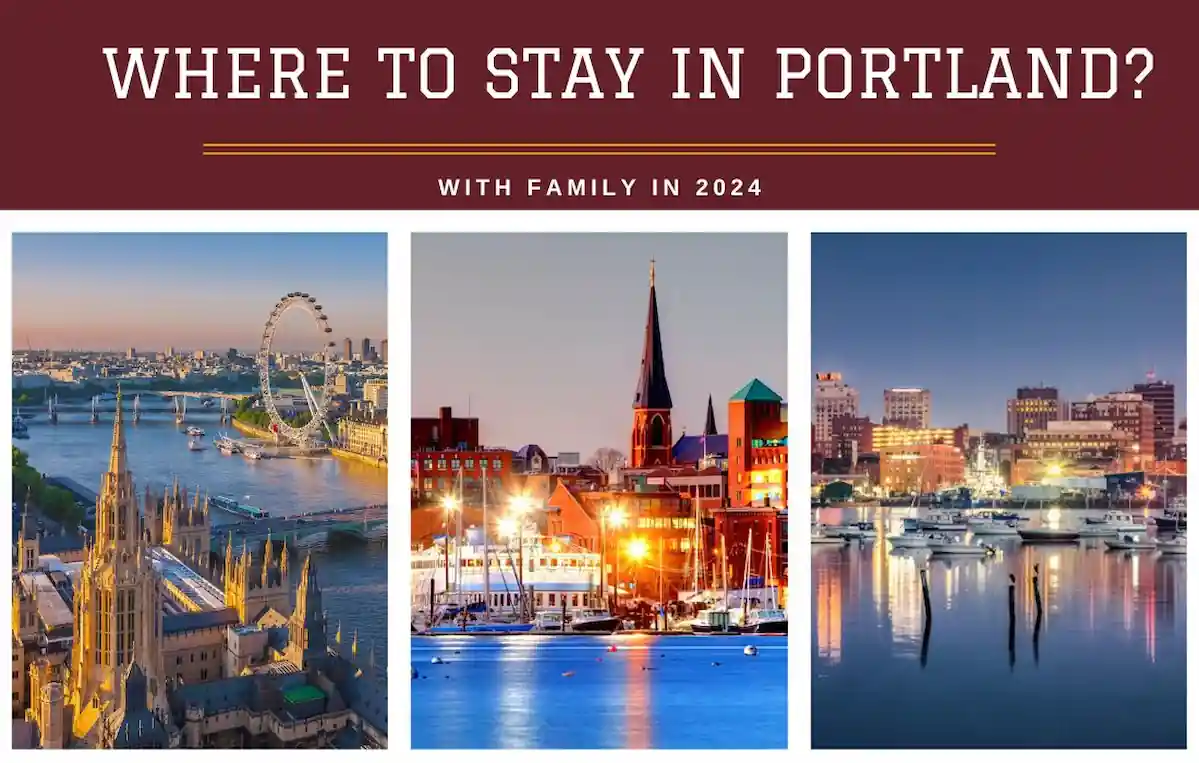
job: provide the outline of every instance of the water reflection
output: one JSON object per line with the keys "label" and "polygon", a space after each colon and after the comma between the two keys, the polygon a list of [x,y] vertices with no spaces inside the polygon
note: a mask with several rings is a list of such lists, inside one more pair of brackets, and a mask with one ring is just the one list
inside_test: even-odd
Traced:
{"label": "water reflection", "polygon": [[[829,524],[863,520],[877,523],[878,541],[813,549],[813,740],[817,747],[985,747],[989,746],[1128,747],[1176,747],[1185,745],[1185,557],[1163,557],[1154,552],[1112,552],[1096,539],[1068,545],[1025,545],[1017,538],[986,538],[998,551],[985,559],[931,556],[926,551],[892,550],[885,535],[900,532],[908,510],[852,510],[822,510],[817,521]],[[1082,512],[1061,512],[1050,518],[1048,510],[1033,522],[1082,523]],[[1129,733],[1123,718],[1133,704],[1151,720]],[[931,622],[926,624],[920,580],[921,569],[928,577]]]}

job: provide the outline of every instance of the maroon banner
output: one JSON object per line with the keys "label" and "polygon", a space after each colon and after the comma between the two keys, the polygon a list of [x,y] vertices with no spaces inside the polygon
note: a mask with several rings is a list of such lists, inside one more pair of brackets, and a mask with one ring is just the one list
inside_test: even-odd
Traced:
{"label": "maroon banner", "polygon": [[[980,6],[958,2],[692,3],[404,3],[382,0],[336,3],[309,0],[187,3],[140,0],[109,2],[4,0],[0,14],[0,209],[709,209],[1013,209],[1193,209],[1199,206],[1193,119],[1197,67],[1188,4],[1010,2]],[[211,99],[203,76],[189,77],[180,90],[180,48],[189,49],[184,68],[202,69],[206,48],[214,48]],[[131,49],[140,49],[146,79],[130,68]]]}

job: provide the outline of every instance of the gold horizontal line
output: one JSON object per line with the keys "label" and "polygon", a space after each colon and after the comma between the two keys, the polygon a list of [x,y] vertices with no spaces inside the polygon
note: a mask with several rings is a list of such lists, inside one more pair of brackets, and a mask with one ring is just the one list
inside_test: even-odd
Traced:
{"label": "gold horizontal line", "polygon": [[206,149],[273,149],[278,148],[311,149],[319,148],[360,149],[373,148],[384,149],[638,149],[829,149],[890,148],[894,149],[939,148],[984,149],[997,147],[996,143],[940,142],[847,142],[818,143],[802,142],[720,142],[640,143],[634,142],[584,143],[540,143],[534,142],[490,143],[451,142],[445,143],[373,143],[369,142],[349,143],[326,142],[206,143],[202,145]]}
{"label": "gold horizontal line", "polygon": [[670,156],[691,157],[739,157],[860,156],[995,156],[997,151],[862,151],[858,150],[832,151],[599,151],[418,151],[399,150],[395,151],[375,150],[353,151],[300,150],[231,151],[203,151],[203,156],[376,156],[415,157],[426,156],[531,157],[571,156],[580,157],[666,157]]}

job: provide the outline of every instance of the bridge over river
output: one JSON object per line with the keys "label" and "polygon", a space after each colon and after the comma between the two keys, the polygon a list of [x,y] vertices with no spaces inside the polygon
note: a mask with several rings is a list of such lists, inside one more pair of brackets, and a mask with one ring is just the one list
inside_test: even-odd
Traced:
{"label": "bridge over river", "polygon": [[244,520],[215,524],[212,534],[212,552],[222,555],[231,536],[235,550],[240,551],[243,542],[253,551],[269,537],[276,546],[286,542],[290,550],[328,546],[330,543],[386,541],[388,532],[387,504],[361,507],[336,509],[286,517],[275,517],[253,520]]}

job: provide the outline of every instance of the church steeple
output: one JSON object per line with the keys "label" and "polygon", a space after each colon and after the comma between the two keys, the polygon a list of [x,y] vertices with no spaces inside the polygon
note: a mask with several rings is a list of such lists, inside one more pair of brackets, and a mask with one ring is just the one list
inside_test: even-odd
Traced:
{"label": "church steeple", "polygon": [[310,554],[305,559],[297,586],[295,606],[288,623],[289,633],[289,642],[285,653],[291,663],[302,669],[306,668],[309,660],[324,655],[328,650],[326,622],[321,591],[316,578],[316,569]]}
{"label": "church steeple", "polygon": [[630,464],[634,468],[671,464],[671,418],[672,401],[666,376],[656,292],[656,274],[655,261],[650,261],[649,301],[639,378],[633,402],[634,416]]}
{"label": "church steeple", "polygon": [[108,470],[110,474],[119,475],[127,472],[127,454],[123,426],[122,387],[118,384],[117,389],[113,436],[110,454],[110,462]]}
{"label": "church steeple", "polygon": [[715,419],[712,396],[710,394],[707,406],[706,420],[703,432],[704,436],[714,436],[718,434],[716,426]]}

